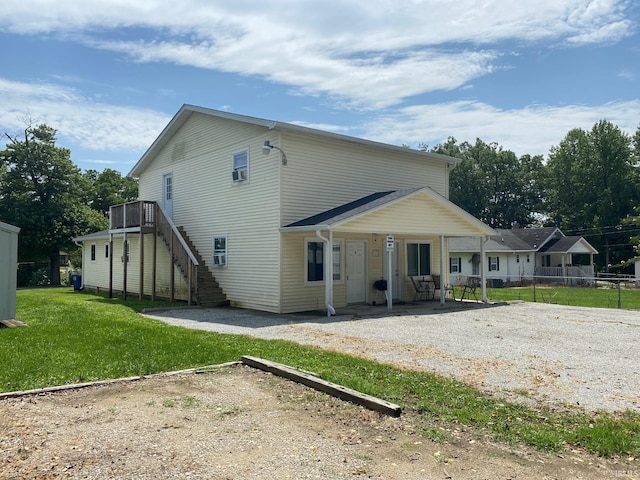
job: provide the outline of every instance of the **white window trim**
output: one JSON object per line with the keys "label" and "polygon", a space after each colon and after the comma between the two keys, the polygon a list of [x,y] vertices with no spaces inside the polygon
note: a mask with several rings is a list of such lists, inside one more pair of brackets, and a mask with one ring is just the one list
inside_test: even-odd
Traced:
{"label": "white window trim", "polygon": [[[404,265],[406,274],[406,278],[409,279],[410,275],[409,276],[408,257],[408,245],[413,244],[430,244],[430,264],[431,276],[433,273],[434,268],[433,255],[434,250],[433,247],[433,240],[411,240],[405,240],[404,257]],[[417,276],[421,276],[419,273]]]}
{"label": "white window trim", "polygon": [[[309,237],[304,239],[304,265],[303,269],[304,281],[304,286],[320,286],[325,284],[325,280],[317,281],[309,281],[307,268],[308,264],[308,243],[321,243],[326,246],[325,242],[316,237]],[[340,269],[339,267],[340,278],[332,280],[334,285],[343,284],[345,276],[345,259],[344,239],[335,239],[334,237],[333,242],[334,246],[338,245],[340,249]],[[332,248],[331,257],[333,262],[333,250]],[[325,253],[323,261],[328,257]],[[336,272],[334,268],[334,277]]]}
{"label": "white window trim", "polygon": [[[249,149],[248,147],[233,152],[231,158],[232,183],[235,185],[236,184],[248,183],[249,179],[249,174],[250,160]],[[242,168],[235,168],[235,159],[236,155],[242,154],[246,154],[246,167]],[[236,172],[238,172],[239,178],[237,179],[235,178]],[[244,171],[244,175],[240,173]]]}
{"label": "white window trim", "polygon": [[[462,269],[462,259],[459,255],[455,257],[449,257],[449,273],[454,274],[460,274]],[[452,262],[453,260],[455,264],[456,269],[454,272],[453,267],[452,269],[453,265],[454,265]]]}
{"label": "white window trim", "polygon": [[[489,260],[488,265],[488,271],[494,271],[498,272],[500,271],[499,264],[499,256],[489,256],[488,259]],[[492,260],[495,259],[495,267],[497,268],[492,268]]]}
{"label": "white window trim", "polygon": [[91,263],[95,263],[97,259],[97,247],[96,243],[92,243],[90,244],[89,253],[89,258]]}
{"label": "white window trim", "polygon": [[[229,255],[228,254],[228,234],[212,234],[212,266],[219,268],[224,268],[228,266]],[[216,253],[215,242],[219,238],[224,238],[225,242],[225,246],[224,253]],[[222,259],[223,263],[216,263],[216,257],[218,257],[219,261]]]}

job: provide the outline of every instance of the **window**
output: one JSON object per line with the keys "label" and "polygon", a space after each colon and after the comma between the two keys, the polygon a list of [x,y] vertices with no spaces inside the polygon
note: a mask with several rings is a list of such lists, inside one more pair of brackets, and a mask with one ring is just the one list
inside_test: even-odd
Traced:
{"label": "window", "polygon": [[216,266],[227,266],[227,235],[213,235],[213,264]]}
{"label": "window", "polygon": [[527,254],[526,257],[526,262],[529,263],[530,261],[530,254]]}
{"label": "window", "polygon": [[450,273],[461,273],[461,257],[450,257],[449,261],[450,265]]}
{"label": "window", "polygon": [[545,267],[550,267],[551,265],[551,255],[543,255],[542,258],[542,266]]}
{"label": "window", "polygon": [[90,249],[90,260],[93,262],[97,261],[96,260],[96,244],[91,244]]}
{"label": "window", "polygon": [[416,276],[431,275],[431,243],[407,243],[407,272],[408,276]]}
{"label": "window", "polygon": [[232,173],[233,181],[236,182],[246,181],[248,178],[248,151],[244,150],[233,154],[233,171]]}
{"label": "window", "polygon": [[516,263],[520,263],[520,255],[518,254],[516,254]]}
{"label": "window", "polygon": [[[324,242],[320,241],[306,240],[306,282],[320,282],[324,281]],[[342,241],[334,241],[332,251],[333,275],[333,281],[341,282],[342,276]]]}
{"label": "window", "polygon": [[499,257],[489,257],[489,271],[499,271]]}
{"label": "window", "polygon": [[104,246],[104,258],[107,259],[109,258],[109,243],[106,243]]}
{"label": "window", "polygon": [[164,176],[165,183],[164,188],[165,186],[165,201],[167,202],[171,202],[172,200],[172,175],[169,174]]}

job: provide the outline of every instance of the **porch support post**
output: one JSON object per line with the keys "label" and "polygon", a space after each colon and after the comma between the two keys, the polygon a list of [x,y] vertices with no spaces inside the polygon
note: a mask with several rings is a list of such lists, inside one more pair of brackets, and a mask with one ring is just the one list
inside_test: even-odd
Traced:
{"label": "porch support post", "polygon": [[139,288],[139,300],[142,301],[144,296],[144,237],[145,215],[144,202],[139,202],[138,206],[139,210],[139,226],[140,230],[139,245]]}
{"label": "porch support post", "polygon": [[170,302],[173,303],[175,299],[175,286],[174,251],[174,236],[175,236],[173,232],[171,232],[170,239],[170,263],[169,261],[170,269]]}
{"label": "porch support post", "polygon": [[139,300],[142,301],[144,294],[144,234],[141,226],[140,232],[139,245],[139,277],[140,275],[139,284]]}
{"label": "porch support post", "polygon": [[123,248],[123,286],[122,297],[125,301],[127,298],[127,270],[128,258],[127,254],[128,250],[128,237],[126,232],[124,233]]}
{"label": "porch support post", "polygon": [[480,237],[481,266],[480,270],[481,274],[481,280],[480,278],[481,288],[481,298],[483,302],[488,302],[486,294],[486,274],[485,270],[486,266],[485,247],[485,243],[488,237]]}
{"label": "porch support post", "polygon": [[[109,298],[113,298],[113,258],[114,254],[113,245],[113,233],[110,232],[109,235]],[[84,262],[84,257],[83,260]]]}
{"label": "porch support post", "polygon": [[[152,301],[155,301],[156,297],[156,283],[157,261],[157,229],[156,220],[157,216],[155,212],[154,215],[153,240],[152,270],[151,281],[152,279],[151,296]],[[157,205],[154,205],[154,208],[157,208]]]}
{"label": "porch support post", "polygon": [[445,278],[445,238],[443,234],[440,237],[440,304],[445,306],[445,293],[446,291],[444,287],[447,282],[448,284],[448,278]]}

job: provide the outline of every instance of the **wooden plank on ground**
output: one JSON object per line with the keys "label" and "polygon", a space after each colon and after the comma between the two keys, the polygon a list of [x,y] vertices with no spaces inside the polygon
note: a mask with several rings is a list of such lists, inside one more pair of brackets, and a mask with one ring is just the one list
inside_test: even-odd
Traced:
{"label": "wooden plank on ground", "polygon": [[243,356],[241,359],[242,363],[303,384],[310,387],[336,397],[394,417],[399,417],[401,413],[401,407],[397,405],[357,391],[337,384],[326,381],[282,364],[249,356]]}
{"label": "wooden plank on ground", "polygon": [[26,324],[21,321],[14,319],[7,319],[3,320],[0,320],[0,327],[17,327],[26,326]]}

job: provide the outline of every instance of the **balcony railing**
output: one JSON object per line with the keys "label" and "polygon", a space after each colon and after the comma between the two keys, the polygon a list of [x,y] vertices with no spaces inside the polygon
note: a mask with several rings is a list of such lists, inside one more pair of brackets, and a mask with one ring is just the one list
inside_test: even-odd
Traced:
{"label": "balcony railing", "polygon": [[142,227],[153,227],[155,223],[156,211],[156,202],[152,201],[136,201],[128,203],[112,206],[110,208],[110,230],[118,229]]}

